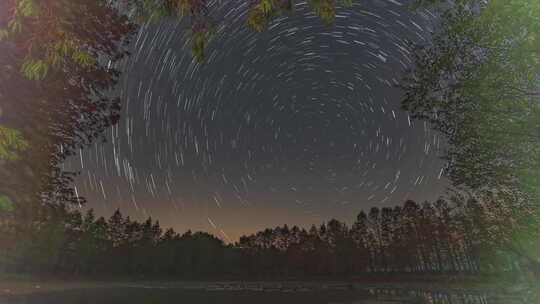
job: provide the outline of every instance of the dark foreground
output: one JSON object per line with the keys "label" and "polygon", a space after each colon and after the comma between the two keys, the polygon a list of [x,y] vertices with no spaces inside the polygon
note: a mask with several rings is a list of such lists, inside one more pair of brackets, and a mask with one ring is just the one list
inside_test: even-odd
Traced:
{"label": "dark foreground", "polygon": [[517,290],[512,293],[500,293],[493,291],[453,290],[430,290],[368,286],[361,284],[339,283],[322,283],[296,282],[292,283],[230,282],[199,283],[194,282],[182,283],[88,283],[66,283],[62,286],[51,283],[43,285],[32,284],[23,286],[19,283],[13,283],[12,288],[19,284],[19,289],[9,290],[10,286],[6,283],[1,284],[0,303],[5,304],[153,304],[185,303],[194,304],[208,304],[212,303],[227,304],[319,304],[429,304],[538,304],[540,299],[528,290]]}

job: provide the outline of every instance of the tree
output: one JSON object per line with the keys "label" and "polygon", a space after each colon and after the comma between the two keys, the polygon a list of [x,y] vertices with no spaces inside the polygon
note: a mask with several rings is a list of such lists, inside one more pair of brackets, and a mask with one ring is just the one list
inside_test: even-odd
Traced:
{"label": "tree", "polygon": [[406,75],[403,86],[407,94],[402,104],[404,109],[410,111],[415,118],[429,121],[436,130],[447,136],[449,147],[444,156],[448,161],[448,175],[456,186],[463,185],[472,188],[510,186],[530,194],[538,194],[529,183],[538,170],[538,152],[540,147],[538,118],[540,114],[540,72],[540,56],[537,45],[538,33],[537,29],[539,6],[535,1],[517,1],[510,4],[501,0],[493,0],[481,5],[479,1],[460,1],[443,13],[444,20],[429,45],[417,45],[414,55],[414,66]]}
{"label": "tree", "polygon": [[82,203],[69,184],[74,176],[59,169],[63,160],[99,137],[106,128],[117,121],[119,113],[119,101],[111,96],[108,91],[113,88],[118,76],[115,63],[127,54],[121,43],[135,29],[129,22],[103,0],[89,2],[80,0],[71,1],[63,0],[58,1],[12,0],[0,2],[0,103],[2,107],[2,118],[0,150],[19,153],[15,161],[13,153],[7,155],[11,162],[0,166],[0,178],[8,182],[0,183],[0,194],[9,198],[13,203],[19,224],[30,224],[44,201],[59,203]]}
{"label": "tree", "polygon": [[389,271],[391,267],[391,263],[390,261],[392,253],[390,251],[393,235],[392,214],[392,208],[386,207],[381,208],[380,223],[380,236],[381,240],[382,266],[385,271]]}
{"label": "tree", "polygon": [[356,246],[356,254],[355,273],[362,271],[366,271],[366,266],[369,265],[369,261],[371,257],[369,253],[369,245],[367,237],[368,231],[368,221],[366,213],[362,210],[358,214],[356,219],[351,228],[351,236]]}
{"label": "tree", "polygon": [[372,260],[374,265],[374,271],[384,271],[386,261],[385,256],[382,234],[381,215],[381,210],[377,207],[372,207],[369,212],[368,215],[370,230],[368,235],[370,239],[370,247],[372,256]]}
{"label": "tree", "polygon": [[162,236],[157,247],[159,258],[155,260],[155,264],[157,264],[157,272],[161,274],[168,275],[172,275],[174,274],[175,252],[176,247],[175,244],[179,236],[172,228],[168,228]]}
{"label": "tree", "polygon": [[[414,65],[407,73],[402,87],[407,91],[402,104],[404,109],[411,112],[414,118],[430,122],[433,128],[446,136],[448,147],[443,156],[447,163],[446,172],[454,186],[473,192],[474,200],[485,210],[487,225],[471,230],[482,234],[470,236],[474,241],[486,240],[486,244],[513,251],[528,259],[534,268],[540,257],[532,258],[534,250],[533,240],[540,236],[540,143],[540,53],[538,48],[540,13],[540,4],[533,0],[514,1],[496,0],[485,1],[461,0],[442,8],[442,20],[429,45],[417,45],[413,56]],[[416,1],[433,3],[438,1]]]}
{"label": "tree", "polygon": [[119,209],[117,209],[108,221],[108,235],[113,247],[119,247],[123,245],[126,241],[125,228],[125,222],[121,213]]}

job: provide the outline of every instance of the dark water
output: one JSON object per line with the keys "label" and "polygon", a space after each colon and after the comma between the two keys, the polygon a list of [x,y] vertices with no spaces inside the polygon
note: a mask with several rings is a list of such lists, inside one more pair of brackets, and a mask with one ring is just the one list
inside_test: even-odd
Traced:
{"label": "dark water", "polygon": [[471,294],[451,292],[428,292],[409,290],[374,290],[318,291],[290,292],[220,291],[189,290],[177,288],[164,289],[156,288],[116,288],[84,289],[45,293],[37,293],[29,295],[19,296],[0,297],[0,304],[117,304],[215,304],[332,304],[479,304],[540,304],[538,300],[525,295],[505,295]]}

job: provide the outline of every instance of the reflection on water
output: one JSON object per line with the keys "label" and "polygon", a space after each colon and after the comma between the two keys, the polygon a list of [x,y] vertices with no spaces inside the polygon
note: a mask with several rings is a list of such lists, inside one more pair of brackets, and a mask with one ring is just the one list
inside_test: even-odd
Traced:
{"label": "reflection on water", "polygon": [[171,303],[188,304],[208,304],[212,303],[229,304],[305,304],[425,304],[538,304],[525,295],[507,295],[460,293],[456,291],[440,292],[430,292],[415,290],[393,289],[369,289],[340,291],[336,290],[295,292],[267,292],[245,291],[219,291],[189,290],[177,288],[158,288],[154,287],[120,288],[109,288],[70,290],[61,292],[39,293],[21,296],[0,297],[0,303],[5,304],[119,304],[167,304]]}
{"label": "reflection on water", "polygon": [[532,297],[528,297],[527,295],[511,295],[497,294],[475,293],[471,293],[455,291],[438,292],[434,292],[418,290],[390,289],[374,289],[369,291],[370,294],[375,296],[379,302],[373,302],[373,304],[378,303],[384,304],[397,303],[405,303],[446,304],[538,304],[537,302],[533,302]]}

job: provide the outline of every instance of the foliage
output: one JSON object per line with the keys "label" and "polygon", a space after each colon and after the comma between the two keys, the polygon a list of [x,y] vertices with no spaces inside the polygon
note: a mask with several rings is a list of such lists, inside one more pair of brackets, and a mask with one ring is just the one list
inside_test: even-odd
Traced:
{"label": "foliage", "polygon": [[[251,28],[257,31],[261,31],[266,23],[277,18],[279,16],[293,11],[294,3],[290,0],[252,0],[249,5],[249,9],[246,20],[246,24]],[[321,18],[325,21],[330,22],[334,20],[336,6],[340,4],[348,6],[352,6],[352,0],[310,0],[308,3],[309,8]]]}
{"label": "foliage", "polygon": [[190,41],[190,49],[191,55],[197,62],[202,63],[204,62],[206,48],[210,39],[216,32],[215,28],[212,28],[206,31],[199,30],[195,24],[191,29],[192,37]]}
{"label": "foliage", "polygon": [[329,22],[334,20],[335,14],[336,4],[342,4],[348,6],[352,6],[352,0],[309,0],[308,4],[311,9],[324,20]]}
{"label": "foliage", "polygon": [[[19,152],[26,150],[29,146],[29,143],[20,136],[20,132],[17,130],[6,128],[0,125],[0,167],[4,165],[6,162],[15,161],[20,158]],[[0,194],[0,212],[11,212],[15,209],[12,201],[8,196]],[[0,107],[0,118],[2,115],[2,110]]]}
{"label": "foliage", "polygon": [[0,211],[9,212],[13,211],[13,204],[10,198],[4,195],[0,195]]}
{"label": "foliage", "polygon": [[249,7],[246,19],[245,20],[247,26],[255,30],[260,32],[263,28],[266,23],[277,18],[278,17],[283,14],[292,12],[294,4],[291,0],[253,0],[249,2]]}
{"label": "foliage", "polygon": [[[211,38],[215,35],[217,26],[216,22],[211,16],[210,8],[206,0],[126,0],[129,10],[133,12],[134,18],[140,22],[156,21],[165,18],[181,17],[187,16],[191,25],[190,28],[190,52],[195,61],[203,64],[205,56],[205,50]],[[248,0],[248,10],[245,21],[247,26],[257,31],[261,31],[266,23],[282,15],[293,11],[294,5],[293,0]],[[352,6],[352,0],[309,0],[309,7],[324,20],[329,22],[333,20],[335,15],[335,9],[338,4],[342,4],[348,6]]]}
{"label": "foliage", "polygon": [[[0,166],[2,166],[5,162],[10,161],[18,160],[20,157],[19,152],[23,151],[29,147],[29,143],[21,137],[19,130],[11,129],[7,128],[0,125]],[[3,113],[0,107],[0,119]]]}
{"label": "foliage", "polygon": [[[94,27],[94,31],[104,29],[91,24],[91,18],[80,18],[82,13],[93,10],[79,1],[50,1],[18,0],[12,2],[8,10],[12,12],[8,18],[7,27],[0,28],[0,41],[10,38],[25,43],[26,55],[21,67],[21,72],[30,79],[37,80],[43,80],[48,73],[50,68],[59,69],[70,63],[64,62],[63,66],[60,61],[71,61],[82,66],[91,66],[95,64],[95,57],[99,48],[93,49],[92,35],[87,28],[81,31],[74,24],[78,22],[82,26],[86,25]],[[97,4],[94,8],[108,9],[102,4]],[[109,52],[113,46],[109,45],[102,51]],[[111,30],[106,30],[101,33],[94,33],[98,35],[105,34]],[[111,16],[110,10],[104,16]]]}
{"label": "foliage", "polygon": [[[446,173],[455,186],[463,187],[472,193],[471,198],[461,200],[469,203],[476,202],[476,209],[486,210],[483,217],[472,216],[469,221],[477,220],[483,224],[470,231],[470,237],[486,246],[494,246],[537,264],[540,260],[533,249],[531,240],[540,237],[540,146],[540,54],[538,50],[540,15],[540,3],[534,0],[512,1],[499,0],[481,1],[464,0],[440,7],[443,19],[431,42],[426,45],[417,45],[413,54],[414,67],[408,71],[403,87],[406,91],[403,108],[411,112],[414,118],[430,122],[433,128],[445,135],[449,145],[443,156],[447,163]],[[438,1],[416,1],[433,3]]]}
{"label": "foliage", "polygon": [[538,150],[540,149],[539,132],[540,105],[538,88],[540,84],[540,55],[537,50],[538,28],[540,8],[536,1],[514,1],[509,4],[505,1],[493,0],[487,2],[478,13],[466,4],[458,5],[447,10],[444,14],[444,22],[430,45],[417,46],[414,60],[416,67],[410,70],[405,80],[406,98],[403,103],[403,108],[411,112],[415,118],[427,120],[432,123],[433,127],[447,136],[451,146],[445,156],[449,163],[448,174],[456,186],[463,185],[473,188],[507,186],[527,191],[527,184],[539,170]]}
{"label": "foliage", "polygon": [[4,164],[7,161],[13,161],[18,160],[21,156],[16,152],[23,151],[29,147],[29,143],[21,138],[20,132],[17,130],[7,128],[0,126],[0,166]]}
{"label": "foliage", "polygon": [[70,184],[74,174],[60,170],[60,164],[64,159],[102,136],[103,130],[117,121],[119,114],[119,101],[109,92],[114,86],[119,74],[114,64],[127,54],[122,43],[128,38],[135,28],[128,20],[103,0],[89,2],[81,0],[70,1],[66,0],[14,0],[0,2],[0,99],[3,111],[0,132],[0,177],[4,182],[0,183],[0,194],[10,197],[21,226],[30,224],[44,203],[69,203],[83,202],[75,193]]}
{"label": "foliage", "polygon": [[204,51],[210,39],[215,33],[215,28],[214,21],[211,17],[207,0],[126,0],[127,6],[132,13],[134,17],[135,22],[152,22],[159,21],[165,18],[171,18],[187,16],[191,25],[189,30],[190,34],[190,52],[193,58],[199,63],[203,63],[204,59]]}
{"label": "foliage", "polygon": [[415,58],[416,68],[409,71],[405,87],[408,93],[403,105],[405,109],[411,111],[417,118],[429,120],[435,128],[448,136],[452,147],[447,156],[450,161],[450,175],[458,186],[462,184],[475,188],[485,185],[509,184],[522,168],[530,168],[538,161],[534,152],[538,150],[537,119],[539,114],[537,89],[539,84],[538,53],[536,49],[537,21],[528,13],[538,8],[529,1],[520,1],[510,5],[501,6],[501,1],[490,1],[477,13],[466,5],[455,6],[444,13],[445,19],[441,32],[434,37],[432,44],[417,47]]}

